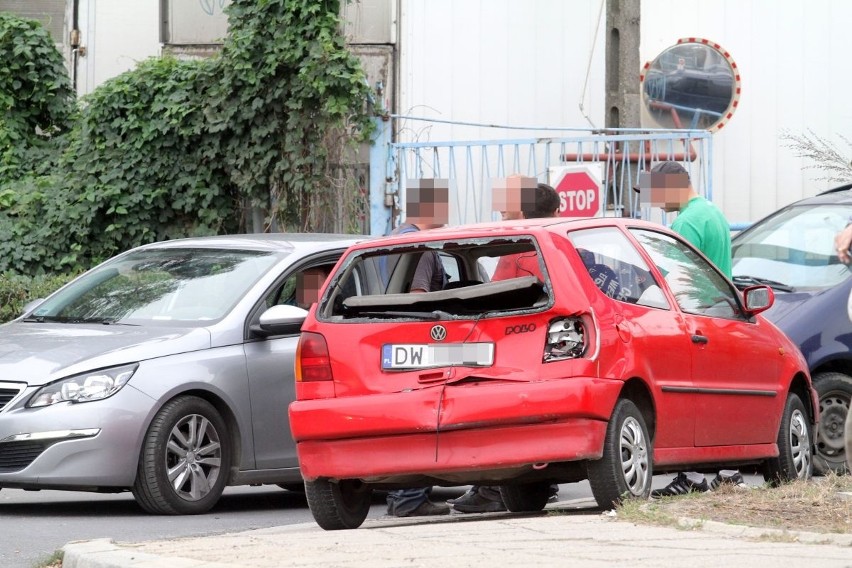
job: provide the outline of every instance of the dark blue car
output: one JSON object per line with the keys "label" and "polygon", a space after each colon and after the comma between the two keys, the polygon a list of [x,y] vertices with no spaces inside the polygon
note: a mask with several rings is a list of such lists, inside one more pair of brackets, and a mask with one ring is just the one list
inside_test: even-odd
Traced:
{"label": "dark blue car", "polygon": [[734,282],[741,288],[758,283],[771,285],[776,294],[775,305],[763,314],[798,344],[807,361],[815,388],[819,394],[821,413],[815,445],[814,468],[817,473],[846,471],[846,454],[844,442],[844,426],[852,398],[852,322],[847,307],[852,287],[852,271],[840,262],[834,249],[834,237],[852,218],[852,183],[784,207],[735,236],[732,242]]}

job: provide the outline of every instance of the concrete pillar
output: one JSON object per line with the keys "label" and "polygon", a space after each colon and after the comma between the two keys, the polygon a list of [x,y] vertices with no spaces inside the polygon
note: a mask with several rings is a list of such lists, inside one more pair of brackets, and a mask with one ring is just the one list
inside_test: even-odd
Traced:
{"label": "concrete pillar", "polygon": [[639,78],[641,67],[639,52],[640,40],[640,0],[606,0],[606,78],[605,82],[606,128],[640,128],[640,89]]}

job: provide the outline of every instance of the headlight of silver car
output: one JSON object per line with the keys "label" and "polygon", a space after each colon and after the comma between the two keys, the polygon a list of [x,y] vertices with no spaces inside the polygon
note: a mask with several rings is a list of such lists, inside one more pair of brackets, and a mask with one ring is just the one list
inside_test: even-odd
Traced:
{"label": "headlight of silver car", "polygon": [[121,389],[133,375],[138,367],[137,363],[84,373],[66,378],[47,385],[37,391],[27,404],[28,407],[42,407],[61,402],[86,402],[100,400],[110,397]]}

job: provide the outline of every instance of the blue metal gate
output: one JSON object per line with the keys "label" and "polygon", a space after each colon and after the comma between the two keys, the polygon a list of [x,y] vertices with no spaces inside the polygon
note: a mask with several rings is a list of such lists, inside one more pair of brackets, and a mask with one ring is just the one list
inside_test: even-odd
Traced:
{"label": "blue metal gate", "polygon": [[405,218],[405,197],[408,180],[423,178],[443,178],[450,181],[450,225],[499,220],[491,210],[490,181],[516,174],[532,177],[555,186],[558,180],[550,179],[560,166],[581,166],[598,176],[600,184],[600,208],[597,215],[637,217],[668,223],[664,213],[640,204],[638,194],[632,190],[640,173],[659,161],[672,160],[681,162],[689,172],[694,188],[707,198],[712,198],[712,135],[703,130],[607,129],[603,130],[555,129],[556,137],[433,142],[393,142],[389,139],[396,119],[423,120],[411,117],[392,116],[382,124],[371,160],[371,234],[386,234]]}

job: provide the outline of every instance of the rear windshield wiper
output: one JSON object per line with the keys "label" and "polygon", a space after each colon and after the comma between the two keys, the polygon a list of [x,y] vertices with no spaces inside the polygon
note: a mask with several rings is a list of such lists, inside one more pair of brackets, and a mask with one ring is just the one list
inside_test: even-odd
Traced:
{"label": "rear windshield wiper", "polygon": [[733,282],[739,287],[740,285],[744,286],[755,285],[766,285],[771,287],[771,288],[786,292],[793,292],[794,288],[783,283],[768,279],[744,275],[739,275],[732,278]]}

